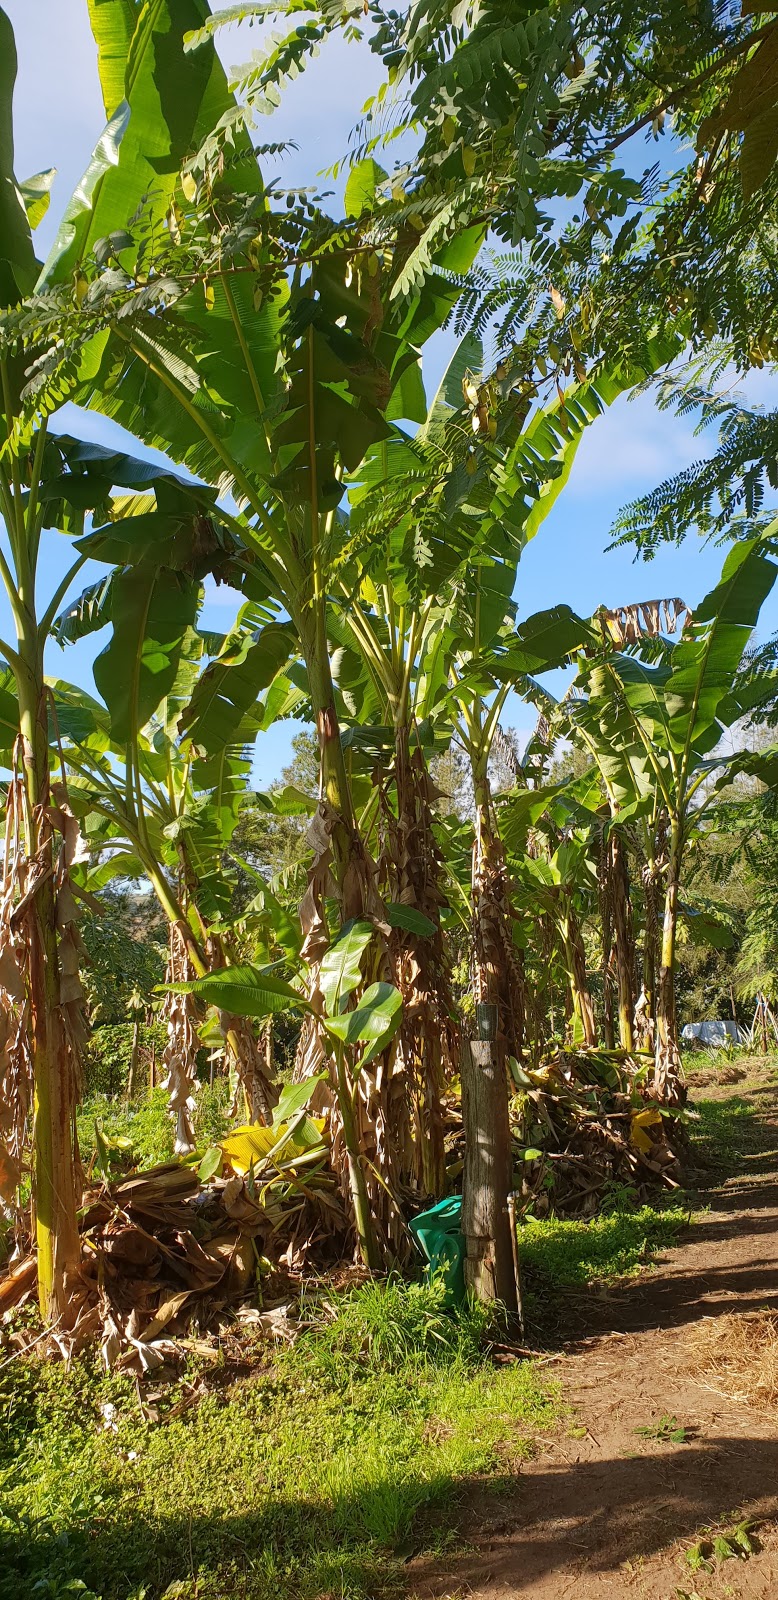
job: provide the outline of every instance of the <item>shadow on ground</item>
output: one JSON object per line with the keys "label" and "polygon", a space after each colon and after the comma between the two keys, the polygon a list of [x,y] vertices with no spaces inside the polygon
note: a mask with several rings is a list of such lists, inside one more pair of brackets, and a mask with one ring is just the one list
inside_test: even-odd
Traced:
{"label": "shadow on ground", "polygon": [[[364,1521],[365,1494],[352,1504],[346,1494],[333,1506],[271,1497],[260,1512],[204,1518],[182,1512],[154,1523],[141,1516],[62,1528],[56,1533],[27,1527],[15,1537],[7,1528],[0,1542],[2,1600],[25,1600],[34,1594],[37,1575],[70,1569],[107,1600],[122,1600],[145,1587],[146,1600],[155,1600],[173,1583],[179,1600],[267,1600],[284,1595],[307,1598],[322,1594],[377,1595],[418,1588],[430,1593],[497,1584],[521,1593],[575,1560],[591,1571],[617,1571],[627,1561],[649,1556],[683,1537],[691,1541],[702,1526],[736,1510],[762,1521],[778,1516],[778,1443],[745,1437],[719,1437],[677,1448],[659,1447],[659,1454],[543,1466],[489,1482],[441,1482],[428,1486],[429,1502],[391,1563],[379,1542],[354,1548],[353,1521]],[[464,1499],[468,1508],[464,1533],[478,1536],[481,1547],[447,1553],[445,1586],[437,1582],[435,1558],[413,1553],[437,1541]],[[381,1497],[391,1491],[388,1485],[376,1489],[376,1516],[381,1516]]]}
{"label": "shadow on ground", "polygon": [[424,1595],[488,1590],[551,1595],[558,1591],[547,1581],[557,1572],[619,1573],[626,1562],[637,1563],[681,1540],[693,1543],[701,1528],[738,1513],[765,1525],[778,1517],[778,1442],[726,1435],[677,1448],[660,1447],[661,1453],[562,1465],[536,1466],[512,1488],[509,1518],[497,1497],[482,1490],[478,1499],[471,1498],[471,1535],[480,1547],[445,1557],[445,1580],[439,1578],[436,1562],[418,1558],[413,1562],[414,1587]]}

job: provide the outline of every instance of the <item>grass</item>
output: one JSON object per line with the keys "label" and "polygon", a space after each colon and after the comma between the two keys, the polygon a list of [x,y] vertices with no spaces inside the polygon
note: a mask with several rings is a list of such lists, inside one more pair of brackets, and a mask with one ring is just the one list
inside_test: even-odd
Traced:
{"label": "grass", "polygon": [[[70,1369],[31,1357],[0,1364],[0,1600],[269,1600],[393,1600],[405,1591],[409,1554],[442,1549],[455,1537],[457,1506],[473,1478],[504,1484],[562,1410],[560,1396],[529,1360],[498,1368],[484,1351],[485,1322],[479,1311],[450,1317],[437,1288],[393,1282],[303,1302],[309,1330],[291,1350],[276,1350],[244,1335],[240,1369],[223,1364],[206,1372],[192,1362],[165,1386],[155,1374],[139,1390],[129,1377],[103,1375],[93,1360],[81,1356]],[[533,1304],[540,1312],[555,1293],[636,1274],[675,1239],[688,1217],[683,1204],[634,1206],[624,1191],[611,1196],[608,1210],[591,1222],[547,1220],[524,1223],[519,1242]],[[760,1125],[751,1102],[735,1094],[726,1100],[701,1100],[690,1126],[693,1140],[718,1170],[736,1170],[759,1150]],[[82,1115],[82,1141],[88,1150],[97,1117],[106,1133],[126,1135],[145,1165],[165,1158],[171,1149],[162,1093],[130,1110],[118,1101],[92,1100]],[[224,1105],[205,1088],[199,1101],[204,1142],[218,1130]],[[198,1401],[178,1415],[176,1407],[200,1385]],[[155,1393],[156,1421],[143,1411]]]}
{"label": "grass", "polygon": [[201,1402],[179,1418],[164,1419],[183,1393],[179,1382],[160,1403],[160,1421],[145,1421],[132,1380],[104,1376],[83,1356],[67,1371],[57,1364],[16,1361],[0,1372],[0,1596],[59,1598],[76,1579],[104,1600],[155,1600],[167,1591],[183,1600],[305,1600],[332,1593],[351,1599],[402,1589],[402,1561],[416,1548],[437,1548],[448,1536],[451,1508],[467,1480],[483,1474],[503,1474],[531,1451],[533,1435],[553,1422],[559,1402],[528,1361],[497,1369],[482,1352],[483,1318],[468,1312],[455,1321],[443,1311],[439,1289],[395,1283],[363,1287],[339,1302],[334,1322],[316,1327],[291,1350],[262,1358],[248,1377],[210,1381]]}
{"label": "grass", "polygon": [[724,1099],[710,1100],[699,1098],[694,1101],[694,1118],[689,1122],[692,1138],[703,1161],[723,1177],[733,1174],[741,1168],[744,1160],[758,1152],[763,1141],[763,1134],[754,1103],[737,1093]]}
{"label": "grass", "polygon": [[607,1282],[638,1274],[657,1251],[672,1244],[683,1226],[688,1222],[688,1209],[677,1205],[662,1208],[646,1205],[637,1209],[611,1212],[588,1221],[552,1219],[525,1223],[519,1235],[521,1260],[529,1268],[533,1283],[541,1282],[552,1289],[578,1288],[593,1282]]}

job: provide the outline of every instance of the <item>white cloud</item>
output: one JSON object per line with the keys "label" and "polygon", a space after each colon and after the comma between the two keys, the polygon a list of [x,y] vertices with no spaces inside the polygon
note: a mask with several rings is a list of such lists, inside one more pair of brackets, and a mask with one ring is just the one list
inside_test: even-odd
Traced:
{"label": "white cloud", "polygon": [[705,438],[696,438],[692,426],[666,412],[659,412],[650,393],[630,401],[623,396],[586,432],[579,448],[569,484],[568,497],[587,496],[606,490],[629,491],[630,498],[696,460],[710,448]]}
{"label": "white cloud", "polygon": [[[695,432],[695,417],[679,418],[674,412],[657,408],[653,391],[633,397],[623,396],[587,431],[580,445],[566,496],[568,501],[578,495],[588,497],[610,491],[632,499],[691,464],[713,453],[719,436],[714,425],[699,434]],[[778,382],[774,369],[752,370],[734,386],[731,393],[745,404],[769,407],[778,406]],[[724,377],[717,386],[721,391],[727,382]]]}

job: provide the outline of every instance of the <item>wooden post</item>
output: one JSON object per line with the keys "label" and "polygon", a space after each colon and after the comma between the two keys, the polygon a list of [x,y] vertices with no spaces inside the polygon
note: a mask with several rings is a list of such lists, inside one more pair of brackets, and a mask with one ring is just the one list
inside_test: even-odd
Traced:
{"label": "wooden post", "polygon": [[135,1095],[137,1070],[140,1056],[140,1018],[138,1013],[134,1015],[131,1053],[128,1077],[126,1088],[126,1098],[130,1103]]}
{"label": "wooden post", "polygon": [[480,1035],[491,1032],[492,1036],[463,1042],[461,1070],[462,1104],[465,1144],[463,1182],[462,1231],[466,1242],[465,1283],[479,1301],[501,1301],[510,1317],[518,1313],[518,1303],[508,1198],[513,1189],[505,1053],[503,1045],[496,1038],[496,1007],[478,1006]]}

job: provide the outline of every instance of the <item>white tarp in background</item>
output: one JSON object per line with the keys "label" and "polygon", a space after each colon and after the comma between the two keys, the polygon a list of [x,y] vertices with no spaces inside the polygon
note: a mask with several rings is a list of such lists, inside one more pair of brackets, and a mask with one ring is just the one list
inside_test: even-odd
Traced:
{"label": "white tarp in background", "polygon": [[731,1041],[742,1044],[748,1042],[748,1036],[744,1029],[733,1019],[720,1019],[686,1024],[682,1030],[682,1041],[686,1043],[696,1042],[714,1048],[721,1048]]}

